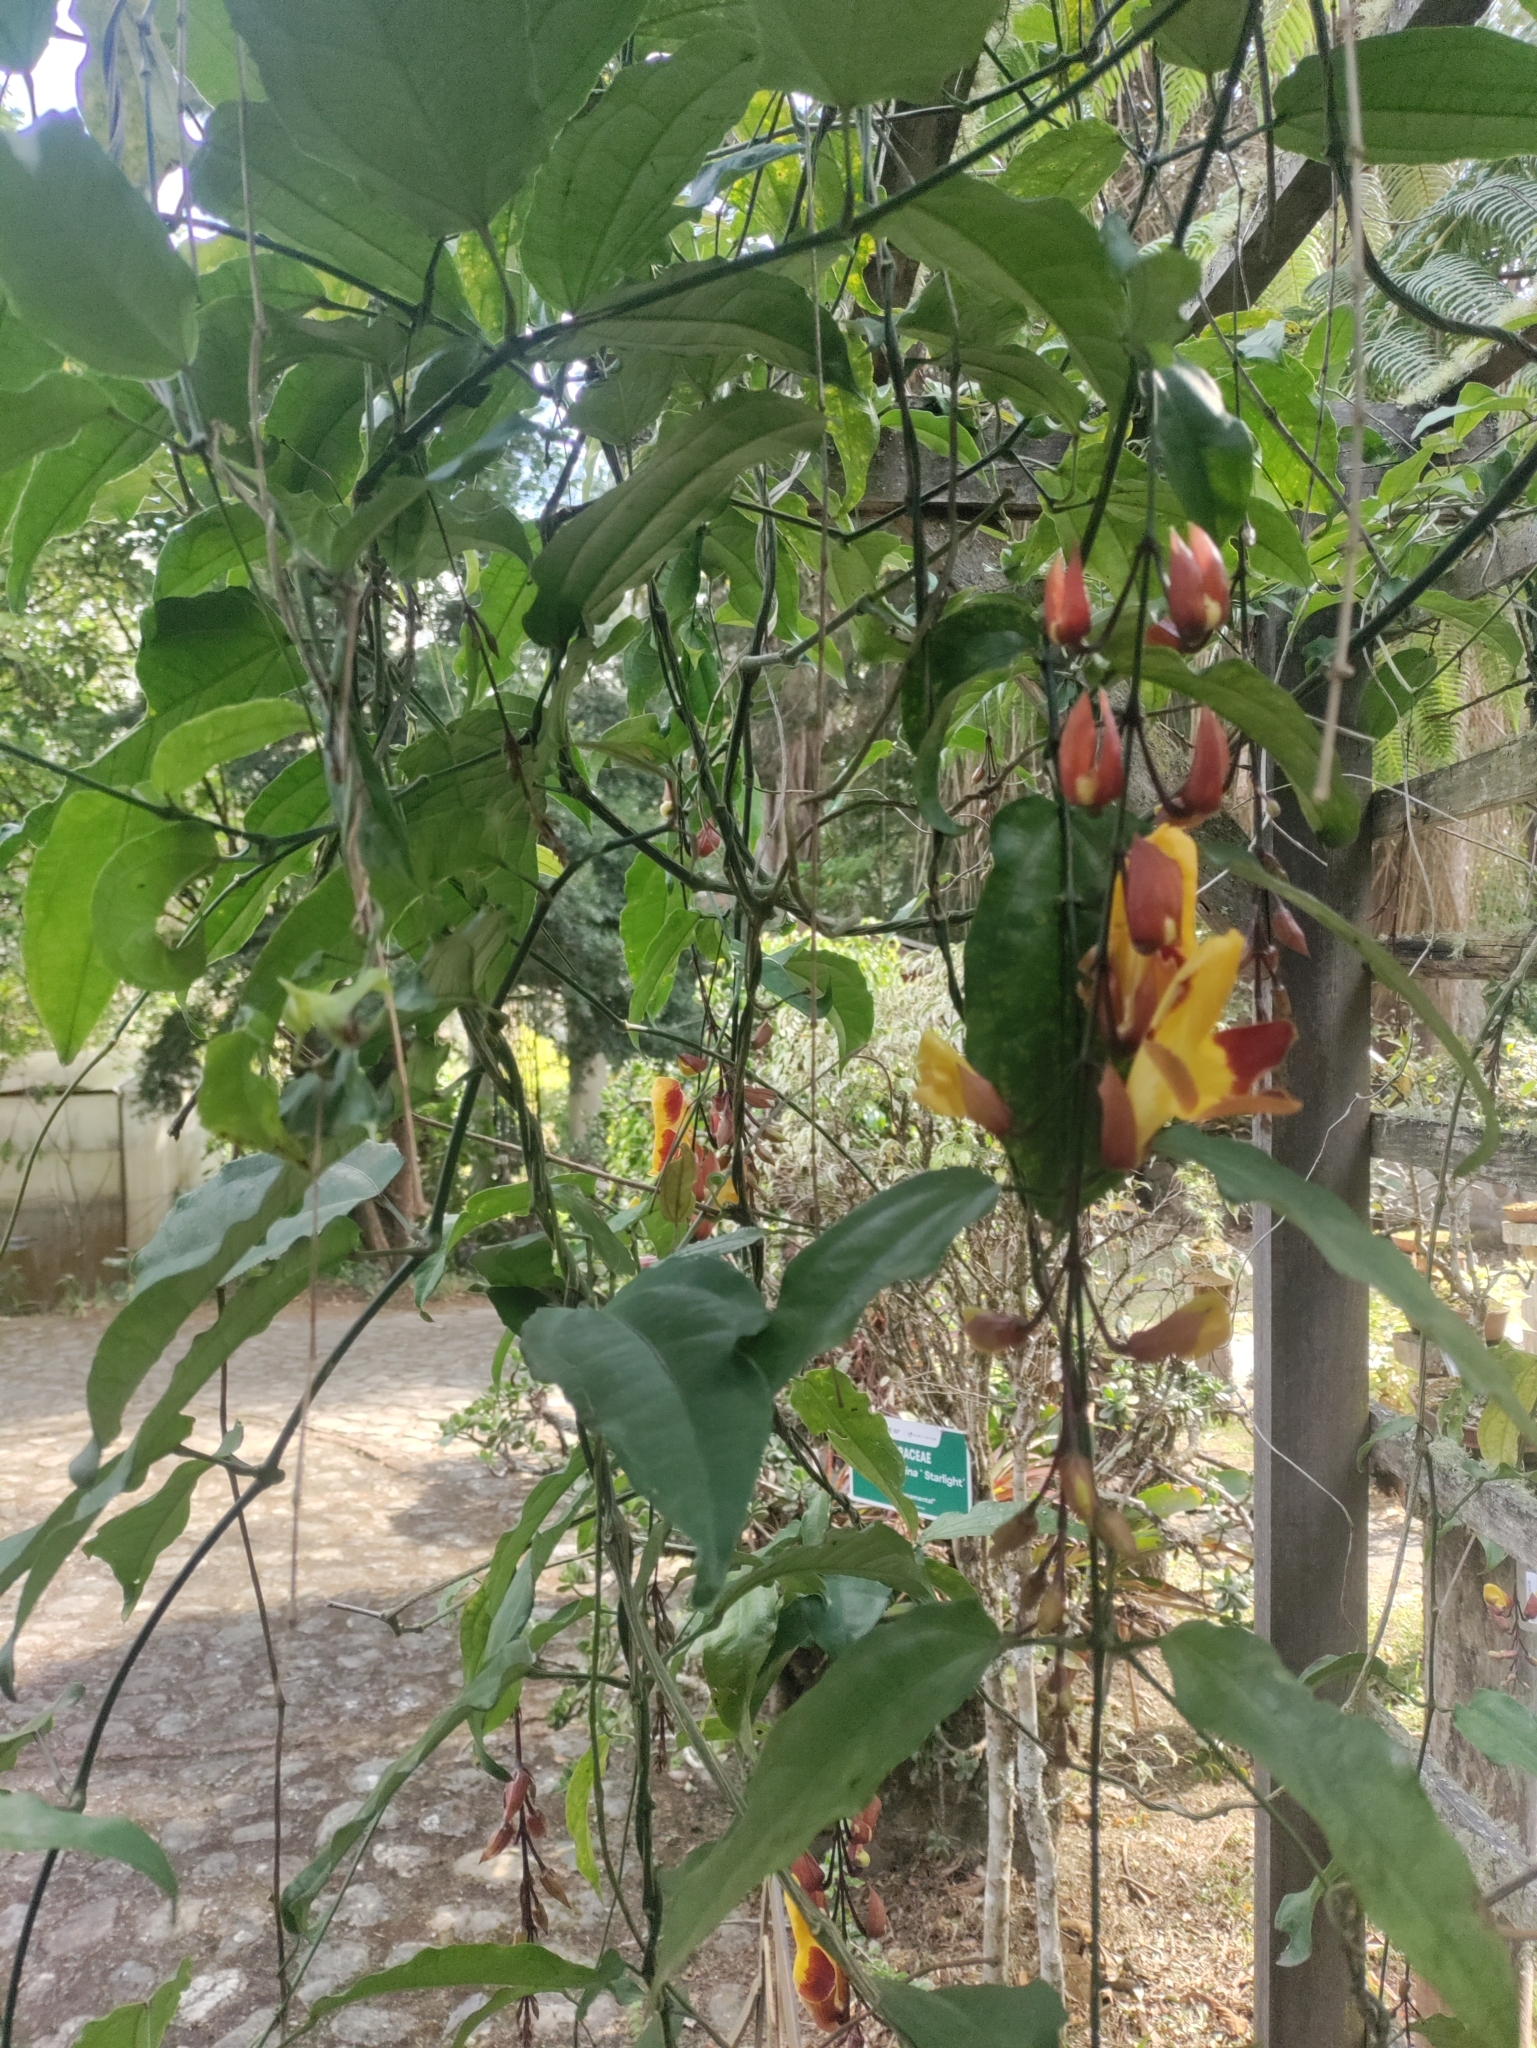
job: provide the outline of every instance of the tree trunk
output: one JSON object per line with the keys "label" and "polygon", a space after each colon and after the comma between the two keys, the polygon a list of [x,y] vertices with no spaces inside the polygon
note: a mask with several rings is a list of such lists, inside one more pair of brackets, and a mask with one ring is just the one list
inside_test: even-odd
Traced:
{"label": "tree trunk", "polygon": [[1039,1975],[1065,1998],[1066,1987],[1059,1916],[1057,1856],[1045,1780],[1045,1754],[1038,1739],[1039,1726],[1033,1649],[1017,1651],[1012,1660],[1017,1682],[1017,1717],[1023,1728],[1018,1737],[1016,1774],[1020,1812],[1033,1862]]}
{"label": "tree trunk", "polygon": [[988,1823],[982,1922],[982,1974],[984,1982],[1008,1983],[1011,1919],[1011,1889],[1013,1857],[1015,1768],[1008,1721],[993,1705],[984,1702],[985,1717]]}

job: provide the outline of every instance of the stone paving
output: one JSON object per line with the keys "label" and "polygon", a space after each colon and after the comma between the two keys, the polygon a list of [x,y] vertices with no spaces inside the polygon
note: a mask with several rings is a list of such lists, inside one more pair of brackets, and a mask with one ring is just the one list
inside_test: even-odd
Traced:
{"label": "stone paving", "polygon": [[[380,1316],[315,1408],[308,1424],[296,1614],[287,1609],[293,1492],[285,1485],[259,1501],[249,1521],[288,1703],[285,1735],[283,1877],[291,1878],[459,1687],[456,1629],[395,1637],[376,1621],[332,1603],[379,1610],[485,1559],[529,1480],[492,1474],[467,1445],[440,1442],[441,1421],[484,1386],[499,1326],[484,1304],[450,1304],[428,1325],[409,1306]],[[190,1955],[194,1974],[167,2048],[249,2048],[274,2001],[272,1754],[275,1710],[252,1588],[238,1533],[231,1533],[182,1595],[128,1680],[91,1785],[91,1810],[129,1815],[154,1832],[173,1861],[182,1891],[174,1911],[147,1880],[119,1866],[63,1857],[38,1926],[19,2007],[18,2042],[28,2048],[69,2048],[87,2018],[145,1994]],[[431,1941],[511,1938],[515,1928],[515,1859],[478,1860],[500,1802],[461,1734],[449,1740],[394,1801],[303,1985],[310,2001]],[[88,1437],[82,1394],[100,1318],[0,1320],[0,1537],[37,1521],[65,1493],[65,1466]],[[21,1636],[18,1707],[0,1706],[0,1730],[32,1715],[77,1680],[86,1696],[60,1719],[51,1754],[67,1777],[131,1628],[120,1621],[120,1592],[105,1565],[76,1553]],[[230,1416],[245,1423],[245,1452],[256,1457],[299,1394],[310,1350],[309,1314],[295,1310],[239,1353],[231,1369]],[[349,2043],[437,2043],[479,2000],[428,1993],[350,2008],[322,2025],[321,2038]],[[549,1815],[554,1866],[570,1869],[558,1778],[587,1741],[581,1723],[552,1730],[544,1720],[555,1686],[527,1689],[528,1756]],[[552,1946],[590,1956],[612,1935],[603,1906],[574,1874],[571,1913],[550,1902]],[[201,1482],[189,1530],[160,1561],[137,1615],[141,1619],[226,1499],[216,1471]],[[0,1855],[0,1955],[8,1969],[38,1858]],[[7,1784],[57,1798],[54,1779],[34,1747]],[[322,1352],[344,1331],[352,1311],[329,1305],[317,1319]],[[570,2033],[571,2006],[548,1998],[539,2031]],[[217,1388],[211,1388],[194,1442],[217,1441]],[[476,2033],[485,2048],[513,2040],[511,2012]],[[623,2023],[608,2002],[591,2016],[599,2034]],[[623,1788],[606,1795],[618,1819]]]}

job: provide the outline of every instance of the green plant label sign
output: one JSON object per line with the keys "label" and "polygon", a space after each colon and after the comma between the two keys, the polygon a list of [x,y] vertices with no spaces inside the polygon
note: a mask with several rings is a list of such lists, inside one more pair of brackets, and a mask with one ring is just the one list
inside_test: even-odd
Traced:
{"label": "green plant label sign", "polygon": [[[967,1512],[973,1503],[968,1445],[963,1431],[891,1416],[886,1424],[905,1465],[905,1491],[926,1520],[951,1512]],[[893,1505],[886,1494],[856,1472],[850,1474],[850,1498],[861,1504],[889,1508]]]}

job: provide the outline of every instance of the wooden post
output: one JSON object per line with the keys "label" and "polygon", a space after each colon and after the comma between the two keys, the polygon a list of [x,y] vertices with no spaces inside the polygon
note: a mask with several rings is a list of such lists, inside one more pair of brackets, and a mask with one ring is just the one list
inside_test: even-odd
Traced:
{"label": "wooden post", "polygon": [[[1253,1222],[1256,1626],[1295,1673],[1321,1655],[1364,1649],[1366,1640],[1368,1478],[1356,1458],[1368,1431],[1368,1290],[1337,1275],[1303,1234],[1256,1207]],[[1271,1124],[1270,1149],[1277,1159],[1340,1196],[1362,1218],[1368,1214],[1370,978],[1355,951],[1308,924],[1309,958],[1282,952],[1282,979],[1299,1036],[1282,1076],[1304,1108]],[[1258,2048],[1353,2048],[1364,2032],[1352,1997],[1345,1953],[1322,1910],[1316,1916],[1312,1957],[1299,1967],[1278,1967],[1285,1943],[1273,1924],[1281,1898],[1310,1884],[1312,1871],[1292,1837],[1262,1814],[1257,1817],[1255,1880],[1255,2040]],[[1274,851],[1290,878],[1358,923],[1368,913],[1372,858],[1371,833],[1333,854],[1318,846],[1290,789],[1281,785]],[[1341,737],[1341,766],[1352,779],[1369,774],[1369,748]],[[1294,1808],[1290,1816],[1324,1863],[1328,1855],[1316,1830]],[[1332,614],[1319,614],[1309,638],[1329,631]],[[1298,676],[1281,673],[1282,683],[1296,689]]]}

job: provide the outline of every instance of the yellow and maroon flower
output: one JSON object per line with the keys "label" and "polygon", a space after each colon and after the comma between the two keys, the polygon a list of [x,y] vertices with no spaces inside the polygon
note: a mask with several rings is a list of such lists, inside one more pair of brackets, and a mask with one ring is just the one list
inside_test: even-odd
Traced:
{"label": "yellow and maroon flower", "polygon": [[918,1052],[918,1083],[915,1093],[918,1102],[936,1114],[970,1120],[994,1136],[1004,1137],[1011,1128],[1011,1115],[999,1092],[938,1034],[931,1029],[923,1031]]}
{"label": "yellow and maroon flower", "polygon": [[675,1077],[660,1075],[653,1081],[652,1094],[653,1149],[652,1173],[659,1172],[675,1149],[686,1114],[686,1099],[682,1085]]}
{"label": "yellow and maroon flower", "polygon": [[1184,1305],[1150,1328],[1137,1332],[1116,1347],[1122,1354],[1149,1364],[1170,1358],[1195,1359],[1209,1355],[1230,1340],[1232,1333],[1231,1311],[1226,1297],[1216,1289],[1199,1290]]}
{"label": "yellow and maroon flower", "polygon": [[786,1894],[785,1901],[795,1945],[793,1978],[800,1997],[821,2030],[832,2032],[849,2019],[850,2005],[848,1981],[840,1965],[817,1943],[811,1928],[793,1897]]}

